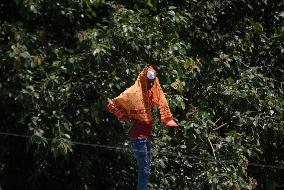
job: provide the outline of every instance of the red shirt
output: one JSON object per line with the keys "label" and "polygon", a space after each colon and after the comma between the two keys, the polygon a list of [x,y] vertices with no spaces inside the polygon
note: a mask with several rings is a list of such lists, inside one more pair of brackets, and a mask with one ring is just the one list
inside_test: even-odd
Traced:
{"label": "red shirt", "polygon": [[147,124],[139,121],[135,121],[132,127],[130,128],[129,135],[130,138],[148,138],[151,134],[152,128],[152,124]]}

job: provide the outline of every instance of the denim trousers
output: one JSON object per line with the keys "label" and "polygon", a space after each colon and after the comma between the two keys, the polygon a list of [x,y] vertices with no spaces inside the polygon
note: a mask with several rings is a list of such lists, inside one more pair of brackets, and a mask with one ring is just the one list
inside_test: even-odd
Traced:
{"label": "denim trousers", "polygon": [[151,148],[151,144],[149,139],[140,139],[136,138],[130,140],[131,144],[132,151],[137,161],[138,169],[138,179],[137,190],[147,190],[148,179],[150,174],[150,159],[151,153],[150,155]]}

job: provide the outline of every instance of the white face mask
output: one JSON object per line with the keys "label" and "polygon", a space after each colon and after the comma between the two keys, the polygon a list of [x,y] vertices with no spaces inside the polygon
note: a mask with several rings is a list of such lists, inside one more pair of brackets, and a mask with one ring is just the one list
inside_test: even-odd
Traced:
{"label": "white face mask", "polygon": [[153,71],[147,71],[147,77],[150,81],[151,80],[155,79],[155,72]]}

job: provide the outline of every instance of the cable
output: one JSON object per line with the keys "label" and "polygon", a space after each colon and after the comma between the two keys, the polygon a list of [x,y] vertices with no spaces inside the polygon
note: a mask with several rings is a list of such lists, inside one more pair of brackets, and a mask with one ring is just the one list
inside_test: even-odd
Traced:
{"label": "cable", "polygon": [[[192,159],[199,160],[208,161],[216,163],[239,164],[237,163],[240,163],[234,160],[222,160],[218,159],[202,158],[197,156],[193,156],[184,154],[178,154],[171,152],[159,152],[158,154],[176,157],[179,157]],[[88,146],[97,148],[101,148],[115,150],[131,151],[129,148],[125,147],[120,147],[107,145],[97,144],[88,143],[84,142],[74,141],[68,141],[71,142],[73,144],[77,145]],[[254,163],[248,163],[249,166],[259,167],[276,169],[283,170],[284,170],[284,167],[271,165]],[[27,138],[31,138],[35,136],[26,135],[11,133],[4,132],[0,132],[0,135],[12,136],[16,137]],[[48,138],[39,136],[38,137],[51,141],[53,140],[52,138]],[[132,149],[132,151],[134,151],[148,153],[147,151],[143,151],[135,149]]]}

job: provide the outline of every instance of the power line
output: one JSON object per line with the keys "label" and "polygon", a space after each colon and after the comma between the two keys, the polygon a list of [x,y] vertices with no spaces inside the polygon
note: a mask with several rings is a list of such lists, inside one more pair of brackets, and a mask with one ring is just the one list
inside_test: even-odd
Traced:
{"label": "power line", "polygon": [[[169,156],[185,158],[211,162],[218,163],[223,164],[221,163],[233,164],[237,164],[240,162],[233,160],[224,160],[218,159],[204,158],[197,156],[182,154],[178,154],[171,152],[159,152],[158,154]],[[121,147],[108,145],[98,144],[89,143],[76,141],[68,141],[75,145],[89,146],[91,147],[98,148],[111,149],[109,150],[131,151],[129,148],[130,147]],[[270,168],[275,169],[284,170],[284,167],[271,165],[254,163],[248,163],[249,166],[259,167],[266,168]],[[0,135],[12,136],[17,137],[26,138],[30,138],[35,137],[30,135],[26,135],[18,134],[14,133],[0,132]],[[38,137],[48,140],[46,141],[51,141],[54,139],[45,137],[39,136]],[[147,151],[143,151],[135,149],[132,149],[133,152],[134,151],[148,153]]]}

